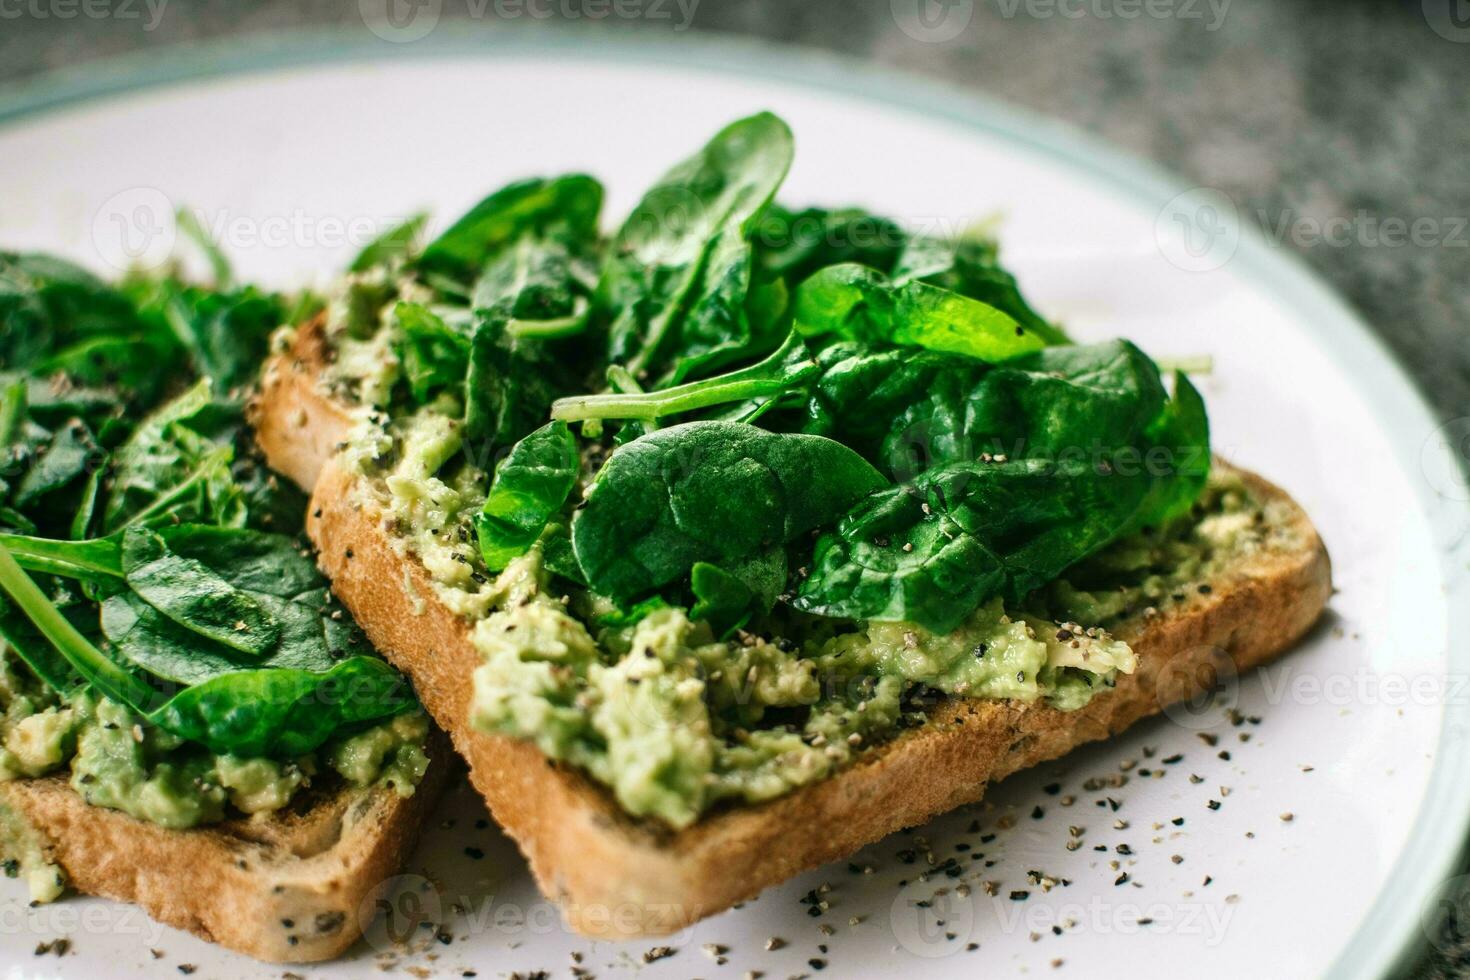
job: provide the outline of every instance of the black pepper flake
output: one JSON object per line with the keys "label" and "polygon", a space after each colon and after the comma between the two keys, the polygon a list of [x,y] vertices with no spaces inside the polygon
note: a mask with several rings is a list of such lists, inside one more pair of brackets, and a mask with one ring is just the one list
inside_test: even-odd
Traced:
{"label": "black pepper flake", "polygon": [[1049,795],[1059,795],[1062,786],[1058,783],[1051,783],[1043,787],[1043,791]]}
{"label": "black pepper flake", "polygon": [[1175,754],[1161,760],[1163,764],[1170,765],[1177,763],[1183,759],[1183,754]]}
{"label": "black pepper flake", "polygon": [[482,860],[485,856],[485,852],[480,848],[472,846],[464,848],[464,853],[473,860]]}
{"label": "black pepper flake", "polygon": [[1130,874],[1127,872],[1123,872],[1115,879],[1114,884],[1116,886],[1124,885],[1130,881]]}
{"label": "black pepper flake", "polygon": [[1035,806],[1031,814],[1032,819],[1039,820],[1044,817],[1044,810],[1040,805]]}
{"label": "black pepper flake", "polygon": [[1221,803],[1217,800],[1212,799],[1207,802],[1208,808],[1213,811],[1220,809]]}
{"label": "black pepper flake", "polygon": [[1008,894],[1011,901],[1023,901],[1029,898],[1029,890],[1013,890]]}
{"label": "black pepper flake", "polygon": [[814,957],[807,961],[809,966],[813,969],[819,971],[826,969],[827,964],[826,960]]}

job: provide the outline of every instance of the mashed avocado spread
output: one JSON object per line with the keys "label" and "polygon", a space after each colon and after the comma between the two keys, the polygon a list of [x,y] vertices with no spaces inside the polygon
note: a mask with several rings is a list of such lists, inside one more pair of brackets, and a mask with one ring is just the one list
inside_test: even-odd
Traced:
{"label": "mashed avocado spread", "polygon": [[[316,778],[328,773],[356,787],[382,784],[410,797],[427,768],[428,719],[421,710],[404,714],[359,732],[338,737],[311,754],[287,761],[214,754],[143,723],[125,707],[83,691],[64,699],[36,679],[8,649],[0,653],[0,781],[49,775],[69,768],[71,786],[88,804],[114,809],[170,829],[186,829],[223,820],[232,814],[270,814],[285,807]],[[50,901],[60,893],[59,871],[48,864],[20,816],[0,810],[0,849],[11,859],[5,870],[28,879],[34,901]]]}
{"label": "mashed avocado spread", "polygon": [[[357,401],[357,428],[344,454],[374,506],[381,508],[402,554],[415,556],[431,574],[439,602],[473,622],[472,640],[485,659],[474,675],[473,726],[532,742],[549,757],[577,766],[610,789],[626,812],[684,828],[721,801],[759,802],[827,777],[904,728],[924,724],[936,699],[947,696],[1044,702],[1061,711],[1077,710],[1136,668],[1133,651],[1107,628],[1179,600],[1233,555],[1264,544],[1264,515],[1237,479],[1216,477],[1191,512],[1161,527],[1145,529],[1080,563],[1015,609],[993,598],[943,635],[911,623],[847,621],[808,615],[780,605],[758,624],[722,637],[684,608],[658,603],[633,615],[551,573],[545,546],[556,530],[497,575],[486,568],[476,544],[474,519],[485,501],[489,478],[462,450],[463,407],[451,394],[391,418],[386,406],[401,369],[386,327],[350,314],[365,307],[360,300],[339,300],[333,320],[336,361],[322,381],[334,395]],[[344,296],[376,291],[377,280],[347,285]],[[583,458],[582,483],[595,472],[597,460]],[[416,608],[423,601],[404,583]]]}

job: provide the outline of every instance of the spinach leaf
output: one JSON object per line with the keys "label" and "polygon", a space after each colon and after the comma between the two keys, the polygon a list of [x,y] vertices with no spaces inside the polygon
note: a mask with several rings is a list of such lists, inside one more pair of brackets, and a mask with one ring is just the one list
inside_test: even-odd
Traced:
{"label": "spinach leaf", "polygon": [[475,524],[481,553],[489,570],[500,572],[514,559],[526,553],[541,535],[549,522],[563,507],[576,484],[580,461],[575,439],[565,422],[554,421],[533,432],[515,444],[507,457],[497,466],[487,498]]}
{"label": "spinach leaf", "polygon": [[414,707],[413,693],[402,676],[377,657],[356,656],[342,661],[326,673],[280,669],[246,671],[218,676],[185,689],[148,713],[149,720],[179,737],[202,744],[214,752],[249,757],[293,758],[312,751],[343,729],[388,718]]}
{"label": "spinach leaf", "polygon": [[224,434],[239,424],[239,407],[219,404],[213,398],[211,384],[206,378],[146,418],[114,455],[109,496],[102,515],[102,530],[107,534],[131,523],[154,524],[166,519],[190,522],[204,521],[237,526],[245,524],[249,511],[241,489],[230,472],[235,456],[233,447],[209,436]]}
{"label": "spinach leaf", "polygon": [[993,239],[976,234],[951,240],[916,236],[909,241],[895,261],[891,274],[897,283],[920,280],[980,301],[1005,312],[1032,333],[1050,345],[1069,343],[1068,337],[1062,330],[1036,313],[1022,295],[1015,277],[1000,265],[998,246]]}
{"label": "spinach leaf", "polygon": [[214,383],[218,391],[231,391],[253,381],[266,354],[271,334],[282,324],[285,312],[280,298],[262,293],[250,287],[227,293],[212,292],[192,287],[178,287],[164,307],[165,318],[193,359],[197,370]]}
{"label": "spinach leaf", "polygon": [[555,235],[547,237],[523,237],[487,266],[475,286],[474,295],[477,322],[471,342],[466,390],[466,437],[469,444],[486,455],[525,436],[543,422],[556,395],[571,385],[578,361],[571,351],[547,340],[579,332],[587,312],[585,288],[574,272],[575,258],[562,238]]}
{"label": "spinach leaf", "polygon": [[661,429],[620,447],[611,455],[572,523],[573,548],[579,565],[592,589],[623,604],[682,578],[698,561],[730,567],[833,521],[866,494],[883,486],[885,481],[868,463],[839,443],[813,436],[774,433],[739,423],[703,421]]}
{"label": "spinach leaf", "polygon": [[175,220],[177,228],[203,255],[211,270],[214,288],[222,290],[229,289],[233,280],[233,268],[230,262],[201,221],[196,213],[185,208],[178,208],[175,213]]}
{"label": "spinach leaf", "polygon": [[[24,662],[38,678],[55,691],[67,694],[80,686],[80,680],[67,661],[21,612],[7,599],[0,595],[0,635],[6,646]],[[95,616],[95,609],[88,603],[70,603],[62,611],[75,625]]]}
{"label": "spinach leaf", "polygon": [[360,273],[376,267],[389,265],[406,259],[414,254],[428,219],[427,213],[420,212],[391,227],[379,235],[361,249],[347,269],[352,273]]}
{"label": "spinach leaf", "polygon": [[777,344],[781,334],[746,312],[752,281],[752,249],[749,236],[790,166],[794,146],[789,128],[774,115],[763,113],[735,122],[716,134],[704,148],[666,173],[644,196],[616,235],[605,261],[595,303],[608,329],[610,360],[625,364],[636,376],[647,374],[672,384]]}
{"label": "spinach leaf", "polygon": [[279,625],[279,640],[261,655],[243,654],[235,644],[201,641],[202,631],[190,622],[177,622],[139,593],[117,593],[103,601],[102,630],[123,658],[158,677],[183,683],[200,683],[215,676],[248,668],[294,669],[321,672],[330,670],[359,639],[351,622],[330,611],[330,593],[315,566],[287,537],[237,529],[185,525],[160,532],[171,551],[207,569],[205,574],[227,582],[232,589],[254,602]]}
{"label": "spinach leaf", "polygon": [[281,624],[260,602],[219,576],[200,561],[174,552],[161,536],[144,528],[129,528],[122,540],[122,567],[127,584],[138,598],[183,628],[238,652],[258,658],[271,649],[281,637]]}
{"label": "spinach leaf", "polygon": [[48,378],[63,374],[73,384],[112,389],[112,402],[129,401],[147,403],[167,386],[171,374],[182,367],[183,353],[173,338],[162,331],[150,332],[125,332],[90,336],[60,348],[35,362],[29,370],[36,376]]}
{"label": "spinach leaf", "polygon": [[444,319],[423,304],[400,302],[395,306],[394,313],[399,331],[398,353],[411,394],[417,404],[426,404],[440,391],[457,389],[463,386],[468,368],[470,353],[470,338],[459,330],[448,325]]}
{"label": "spinach leaf", "polygon": [[521,237],[559,225],[577,239],[594,239],[602,200],[602,186],[592,177],[576,174],[549,179],[535,178],[515,182],[485,198],[425,248],[417,263],[422,271],[464,285],[471,283],[485,264]]}
{"label": "spinach leaf", "polygon": [[957,355],[838,343],[818,354],[820,374],[798,424],[804,431],[839,439],[900,479],[945,462],[976,459],[985,453],[1010,457],[1076,455],[1137,445],[1144,431],[1164,407],[1167,395],[1152,361],[1135,346],[1123,340],[1094,345],[1049,347],[996,366]]}
{"label": "spinach leaf", "polygon": [[[945,463],[920,473],[909,482],[868,496],[818,542],[811,575],[803,582],[792,605],[809,613],[860,619],[914,621],[940,633],[950,631],[982,603],[998,593],[1014,603],[1107,544],[1146,525],[1158,523],[1186,510],[1202,489],[1208,466],[1208,432],[1199,395],[1181,374],[1174,397],[1125,441],[1066,446],[1054,443],[1057,433],[1080,434],[1081,419],[1032,419],[1035,453],[1028,457],[988,456]],[[1072,408],[1085,414],[1094,403],[1079,401]],[[1116,434],[1099,427],[1092,437]]]}
{"label": "spinach leaf", "polygon": [[[402,678],[377,658],[340,656],[353,641],[350,624],[338,621],[327,610],[329,595],[311,563],[284,537],[240,530],[184,526],[159,532],[169,548],[232,580],[281,623],[280,641],[268,660],[257,661],[162,616],[133,592],[112,592],[104,602],[103,624],[123,663],[106,656],[43,595],[7,548],[0,547],[0,586],[74,671],[101,694],[130,707],[169,732],[223,754],[292,756],[311,750],[344,726],[391,716],[413,705]],[[89,562],[88,574],[97,574],[106,563],[86,554],[109,546],[109,542],[56,542],[58,552],[71,545],[73,567]],[[46,558],[48,571],[68,574],[54,554]],[[166,682],[175,681],[194,685],[170,696]],[[116,537],[110,542],[120,564],[122,544]],[[122,664],[129,663],[148,672],[141,677]]]}
{"label": "spinach leaf", "polygon": [[726,637],[747,624],[753,616],[769,611],[784,588],[788,577],[786,555],[783,548],[771,548],[728,569],[706,562],[697,562],[690,570],[690,590],[695,600],[690,609],[690,618],[708,621],[717,636]]}
{"label": "spinach leaf", "polygon": [[523,236],[506,249],[500,258],[487,265],[474,287],[471,303],[477,312],[503,318],[505,331],[516,337],[558,338],[578,334],[585,326],[590,306],[588,296],[590,272],[582,267],[582,258],[568,228],[555,225],[542,234]]}
{"label": "spinach leaf", "polygon": [[994,363],[1042,348],[1047,342],[999,309],[942,288],[917,281],[891,282],[882,273],[865,266],[851,264],[827,267],[806,280],[797,291],[794,310],[794,328],[807,337],[829,336],[871,344],[896,344],[954,353]]}
{"label": "spinach leaf", "polygon": [[102,335],[135,334],[145,329],[132,305],[123,294],[75,264],[48,255],[0,252],[0,368],[29,370],[46,357],[85,338]]}
{"label": "spinach leaf", "polygon": [[75,420],[57,431],[21,480],[15,495],[15,505],[23,508],[45,495],[65,488],[84,478],[97,461],[97,448],[89,432],[79,420]]}
{"label": "spinach leaf", "polygon": [[831,210],[814,207],[793,212],[774,202],[761,216],[753,235],[757,267],[767,277],[782,280],[792,287],[799,286],[808,276],[829,265],[856,263],[886,272],[891,270],[908,241],[908,236],[892,220],[855,208]]}

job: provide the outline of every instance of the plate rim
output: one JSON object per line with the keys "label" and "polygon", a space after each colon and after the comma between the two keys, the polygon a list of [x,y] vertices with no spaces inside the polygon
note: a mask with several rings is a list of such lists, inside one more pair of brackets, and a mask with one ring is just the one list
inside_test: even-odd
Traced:
{"label": "plate rim", "polygon": [[[0,86],[0,129],[86,103],[100,103],[189,81],[361,62],[416,62],[489,55],[516,58],[570,54],[601,62],[641,64],[711,74],[753,77],[863,101],[987,134],[1077,170],[1136,204],[1154,207],[1192,188],[1188,180],[1065,122],[982,94],[864,59],[803,46],[692,31],[670,38],[649,28],[608,31],[589,25],[482,26],[449,20],[412,44],[393,44],[351,27],[308,28],[164,45],[48,72]],[[1431,775],[1405,844],[1379,893],[1324,976],[1336,978],[1379,977],[1397,973],[1416,963],[1432,943],[1423,921],[1427,904],[1464,865],[1470,850],[1470,781],[1454,778],[1470,761],[1470,704],[1445,704]],[[1295,311],[1319,346],[1349,376],[1372,381],[1363,396],[1389,432],[1434,433],[1440,419],[1403,363],[1365,320],[1296,254],[1272,247],[1259,228],[1239,222],[1239,244],[1232,261],[1245,277],[1270,286],[1277,300]],[[1434,491],[1422,479],[1410,481],[1436,541],[1451,542],[1438,555],[1448,605],[1470,604],[1470,469],[1446,448],[1438,461],[1462,478],[1455,497]],[[1470,673],[1470,636],[1448,634],[1445,660],[1449,672]],[[1423,465],[1422,451],[1409,439],[1392,441],[1397,462],[1410,474]]]}

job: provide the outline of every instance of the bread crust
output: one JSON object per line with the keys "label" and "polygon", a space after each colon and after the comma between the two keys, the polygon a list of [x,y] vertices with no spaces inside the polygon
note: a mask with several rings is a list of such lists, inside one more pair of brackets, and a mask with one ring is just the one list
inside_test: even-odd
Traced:
{"label": "bread crust", "polygon": [[411,798],[385,787],[310,792],[282,812],[188,830],[171,830],[117,811],[87,804],[62,775],[0,783],[0,806],[19,818],[38,842],[47,860],[63,869],[71,886],[84,893],[138,904],[154,919],[255,958],[272,962],[301,963],[335,959],[362,935],[364,904],[401,866],[444,785],[452,761],[446,739],[435,731],[428,746],[431,764]]}
{"label": "bread crust", "polygon": [[[315,477],[308,531],[334,589],[380,651],[412,678],[423,703],[469,764],[471,781],[527,858],[542,892],[559,903],[569,926],[588,936],[614,938],[667,934],[754,896],[763,889],[982,796],[989,783],[1109,735],[1213,686],[1218,668],[1245,671],[1290,648],[1317,620],[1331,593],[1330,563],[1325,548],[1305,514],[1278,488],[1253,474],[1241,474],[1255,495],[1275,503],[1299,546],[1265,553],[1226,571],[1207,594],[1193,594],[1159,615],[1127,621],[1114,632],[1138,654],[1138,668],[1080,710],[1065,713],[1041,703],[955,699],[936,707],[929,722],[871,750],[838,775],[766,803],[718,809],[682,832],[628,817],[604,789],[574,769],[552,762],[530,743],[474,731],[469,725],[473,672],[481,659],[469,639],[469,625],[436,600],[429,575],[419,562],[402,557],[367,495],[354,493],[355,477],[330,459],[306,460],[299,419],[347,418],[317,384],[320,324],[299,330],[295,348],[272,365],[254,412],[260,445],[273,466]],[[313,446],[335,445],[347,436],[345,426],[331,435],[311,434]]]}

